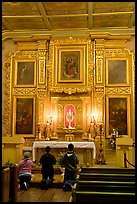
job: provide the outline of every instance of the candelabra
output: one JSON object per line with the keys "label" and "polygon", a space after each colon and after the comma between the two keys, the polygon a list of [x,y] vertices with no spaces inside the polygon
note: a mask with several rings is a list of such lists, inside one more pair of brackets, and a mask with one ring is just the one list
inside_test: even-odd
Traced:
{"label": "candelabra", "polygon": [[116,137],[118,137],[118,131],[115,130],[115,128],[113,128],[110,140],[109,142],[112,147],[112,148],[116,149]]}
{"label": "candelabra", "polygon": [[41,140],[41,129],[40,124],[39,122],[37,126],[38,130],[37,132],[38,134],[38,139]]}
{"label": "candelabra", "polygon": [[51,134],[52,130],[51,132],[52,122],[53,116],[51,112],[49,116],[48,114],[48,118],[45,129],[45,138],[46,140],[50,140],[51,138]]}
{"label": "candelabra", "polygon": [[102,138],[102,124],[100,124],[99,128],[100,136],[100,140],[99,153],[97,154],[96,163],[97,164],[101,164],[102,165],[106,163],[106,161],[104,157],[103,149]]}
{"label": "candelabra", "polygon": [[88,132],[89,134],[89,140],[92,140],[90,139],[94,140],[95,140],[95,139],[97,135],[97,126],[96,121],[93,115],[93,120],[91,120],[91,121]]}

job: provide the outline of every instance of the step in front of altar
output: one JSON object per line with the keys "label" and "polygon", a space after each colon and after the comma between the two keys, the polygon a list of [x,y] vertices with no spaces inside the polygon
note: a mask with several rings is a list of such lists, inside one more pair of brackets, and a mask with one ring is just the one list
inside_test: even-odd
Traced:
{"label": "step in front of altar", "polygon": [[[32,187],[40,187],[40,183],[42,179],[41,168],[41,166],[38,166],[32,169],[32,177],[30,185]],[[54,179],[53,183],[51,187],[56,188],[62,188],[63,184],[63,173],[60,168],[56,167],[54,169],[55,174],[54,172]]]}

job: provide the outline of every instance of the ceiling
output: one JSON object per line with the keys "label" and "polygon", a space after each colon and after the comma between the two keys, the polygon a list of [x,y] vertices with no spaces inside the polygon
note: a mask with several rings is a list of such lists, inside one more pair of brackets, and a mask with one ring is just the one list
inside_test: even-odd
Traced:
{"label": "ceiling", "polygon": [[131,33],[131,34],[135,32],[135,2],[2,2],[2,29],[3,33],[31,33],[42,32],[49,33],[54,32],[52,33],[63,32],[75,32],[80,33],[84,31],[87,32],[95,31],[93,32],[105,31],[118,33],[117,32]]}

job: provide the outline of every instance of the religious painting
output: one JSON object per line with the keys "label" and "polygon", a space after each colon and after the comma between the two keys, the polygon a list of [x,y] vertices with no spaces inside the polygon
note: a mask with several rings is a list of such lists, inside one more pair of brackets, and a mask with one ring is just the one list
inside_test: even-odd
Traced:
{"label": "religious painting", "polygon": [[35,73],[36,69],[35,66],[35,62],[33,61],[19,61],[18,63],[17,61],[17,66],[16,73],[17,77],[16,78],[16,85],[19,86],[34,86],[35,84]]}
{"label": "religious painting", "polygon": [[107,123],[107,135],[111,135],[114,129],[119,132],[117,133],[120,135],[129,135],[129,128],[130,124],[129,113],[129,98],[125,97],[120,97],[121,96],[117,97],[109,97],[107,100],[107,118],[106,118],[108,122]]}
{"label": "religious painting", "polygon": [[64,83],[73,82],[71,83],[79,82],[83,82],[83,80],[85,72],[85,68],[84,53],[84,48],[70,49],[66,48],[68,49],[63,48],[65,49],[58,49],[57,59],[58,63],[57,68],[57,82],[60,83]]}
{"label": "religious painting", "polygon": [[34,110],[35,104],[34,98],[30,97],[18,97],[13,101],[15,101],[14,114],[13,114],[15,118],[15,134],[20,134],[26,136],[34,136],[34,131],[35,123],[34,125],[35,114]]}
{"label": "religious painting", "polygon": [[65,106],[64,111],[64,127],[70,129],[76,128],[75,127],[75,116],[76,118],[75,113],[75,109],[74,105],[70,104],[69,104]]}
{"label": "religious painting", "polygon": [[114,59],[112,60],[107,60],[106,69],[107,67],[106,72],[107,76],[106,79],[106,83],[110,85],[116,85],[121,84],[119,85],[126,84],[128,83],[128,75],[127,73],[128,69],[127,64],[127,60],[123,59],[118,59],[114,60]]}
{"label": "religious painting", "polygon": [[78,51],[71,51],[69,52],[62,52],[61,55],[61,74],[60,79],[63,80],[71,80],[69,79],[74,80],[72,79],[76,80],[79,80],[80,78],[80,52]]}

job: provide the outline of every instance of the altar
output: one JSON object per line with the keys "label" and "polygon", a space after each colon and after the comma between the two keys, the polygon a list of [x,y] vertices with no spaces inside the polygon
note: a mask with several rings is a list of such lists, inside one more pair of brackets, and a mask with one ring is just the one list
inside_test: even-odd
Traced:
{"label": "altar", "polygon": [[[46,146],[50,146],[51,150],[51,153],[55,156],[57,161],[57,165],[59,165],[59,161],[61,156],[67,151],[68,145],[71,142],[66,141],[35,141],[33,144],[32,152],[33,160],[34,162],[36,159],[36,163],[39,163],[40,156],[45,152],[45,148]],[[74,146],[74,150],[78,156],[79,160],[79,165],[82,165],[93,166],[94,160],[96,156],[96,150],[94,142],[72,142]]]}

